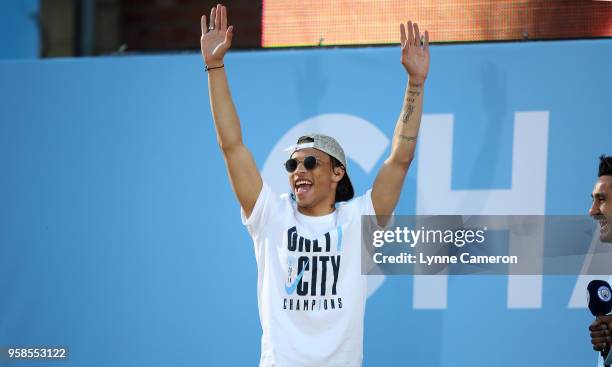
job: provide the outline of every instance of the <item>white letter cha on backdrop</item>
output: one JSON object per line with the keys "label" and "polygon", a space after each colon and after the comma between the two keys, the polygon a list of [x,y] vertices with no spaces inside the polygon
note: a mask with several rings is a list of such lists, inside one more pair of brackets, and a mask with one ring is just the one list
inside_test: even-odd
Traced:
{"label": "white letter cha on backdrop", "polygon": [[[473,190],[451,190],[451,179],[453,136],[453,114],[424,115],[419,136],[419,144],[417,186],[417,215],[437,215],[450,214],[473,215],[545,215],[547,158],[549,111],[536,111],[532,112],[516,112],[514,118],[511,189]],[[511,275],[508,277],[507,308],[542,308],[542,275]],[[415,276],[413,291],[413,308],[418,309],[447,309],[447,275],[435,276]],[[511,233],[509,240],[509,255],[517,255],[530,256],[541,255],[543,250],[543,233],[538,234],[539,246],[521,249],[519,245],[522,239]],[[521,268],[509,268],[509,272],[517,271]]]}

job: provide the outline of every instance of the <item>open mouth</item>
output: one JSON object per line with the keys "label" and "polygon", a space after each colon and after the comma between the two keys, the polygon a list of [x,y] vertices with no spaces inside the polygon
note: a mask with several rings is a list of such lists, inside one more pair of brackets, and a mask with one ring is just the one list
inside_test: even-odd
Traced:
{"label": "open mouth", "polygon": [[312,187],[312,182],[306,179],[298,179],[295,183],[295,190],[296,194],[301,195],[302,195],[310,191]]}

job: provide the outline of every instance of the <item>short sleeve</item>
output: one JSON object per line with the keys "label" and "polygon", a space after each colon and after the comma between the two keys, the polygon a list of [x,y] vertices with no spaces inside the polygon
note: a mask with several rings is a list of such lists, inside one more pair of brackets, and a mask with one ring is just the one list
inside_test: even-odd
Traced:
{"label": "short sleeve", "polygon": [[[374,216],[376,215],[373,205],[371,194],[372,190],[370,188],[365,194],[357,199],[361,201],[360,205],[361,209],[361,215]],[[375,227],[382,229],[387,229],[393,226],[394,222],[394,217],[395,213],[392,213],[384,226],[380,226],[376,221]]]}
{"label": "short sleeve", "polygon": [[372,190],[370,188],[363,196],[359,198],[361,201],[361,215],[375,215],[375,211],[373,205],[371,195]]}
{"label": "short sleeve", "polygon": [[354,198],[348,201],[338,203],[337,207],[339,207],[346,211],[350,212],[352,216],[353,215],[359,215],[357,216],[366,215],[375,215],[374,207],[373,206],[371,196],[371,189],[364,194],[360,196]]}
{"label": "short sleeve", "polygon": [[[382,230],[389,230],[394,224],[394,212],[387,220],[383,227],[378,223],[371,196],[371,188],[362,196],[356,199],[360,201],[359,204],[361,216],[361,235],[367,238],[375,231]],[[380,266],[369,259],[362,262],[362,274],[381,274]],[[362,242],[362,256],[372,259],[376,249],[368,243]]]}
{"label": "short sleeve", "polygon": [[261,232],[268,220],[273,204],[273,197],[274,195],[269,186],[264,181],[263,185],[250,216],[247,218],[243,209],[241,207],[241,217],[243,225],[245,225],[251,236],[256,236]]}

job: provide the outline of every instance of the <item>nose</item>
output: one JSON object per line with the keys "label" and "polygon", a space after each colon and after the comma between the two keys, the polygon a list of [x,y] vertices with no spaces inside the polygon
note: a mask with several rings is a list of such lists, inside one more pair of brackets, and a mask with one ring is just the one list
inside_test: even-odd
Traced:
{"label": "nose", "polygon": [[296,172],[305,172],[307,171],[304,165],[304,162],[302,161],[298,161],[297,167],[295,171]]}
{"label": "nose", "polygon": [[588,214],[591,216],[595,216],[600,214],[602,212],[600,212],[598,204],[596,200],[593,200],[593,202],[590,209],[589,210]]}

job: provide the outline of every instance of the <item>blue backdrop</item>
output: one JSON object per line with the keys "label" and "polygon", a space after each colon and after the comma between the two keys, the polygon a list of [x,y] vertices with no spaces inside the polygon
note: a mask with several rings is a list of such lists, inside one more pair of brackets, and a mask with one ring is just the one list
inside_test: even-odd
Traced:
{"label": "blue backdrop", "polygon": [[[253,366],[259,361],[260,332],[256,298],[256,269],[252,242],[240,222],[238,205],[233,196],[217,144],[208,101],[206,76],[199,53],[195,55],[17,61],[0,61],[0,345],[67,345],[71,356],[66,366]],[[612,40],[434,46],[425,95],[423,134],[396,213],[405,214],[436,212],[496,212],[459,203],[447,206],[430,198],[426,183],[450,178],[448,196],[461,192],[490,193],[510,191],[531,179],[543,188],[523,195],[526,214],[583,214],[588,210],[600,153],[612,153],[610,114]],[[364,366],[512,366],[519,365],[596,366],[597,354],[591,350],[587,328],[592,318],[582,304],[571,301],[573,293],[584,296],[575,276],[544,277],[539,287],[513,294],[506,276],[449,277],[445,295],[415,290],[415,277],[374,278],[366,311]],[[282,191],[284,184],[269,171],[283,172],[272,149],[299,129],[334,129],[334,121],[361,120],[358,130],[342,129],[341,142],[351,145],[349,171],[358,193],[365,192],[386,155],[407,80],[397,47],[361,49],[237,52],[227,55],[226,66],[245,138],[266,178]],[[448,152],[446,164],[431,166],[433,151]],[[528,165],[532,173],[519,179],[516,169]],[[382,139],[367,141],[369,130],[382,132]]]}
{"label": "blue backdrop", "polygon": [[0,59],[26,59],[37,58],[39,55],[40,38],[43,37],[39,20],[40,0],[5,0],[0,2],[0,45]]}

